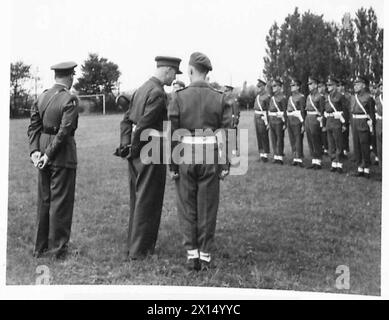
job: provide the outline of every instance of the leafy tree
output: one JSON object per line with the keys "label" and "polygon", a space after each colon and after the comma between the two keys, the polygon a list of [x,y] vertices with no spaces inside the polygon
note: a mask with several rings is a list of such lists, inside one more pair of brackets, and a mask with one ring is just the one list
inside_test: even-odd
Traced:
{"label": "leafy tree", "polygon": [[355,35],[355,27],[352,22],[350,13],[345,13],[342,19],[341,28],[339,28],[338,35],[337,39],[340,63],[337,69],[337,76],[342,79],[349,79],[356,76],[356,68],[355,64],[356,56]]}
{"label": "leafy tree", "polygon": [[11,63],[10,70],[10,116],[13,117],[17,115],[19,110],[18,109],[24,106],[28,100],[28,94],[23,86],[26,80],[30,79],[31,75],[30,70],[31,66],[26,64],[21,61],[14,62],[16,63]]}
{"label": "leafy tree", "polygon": [[382,63],[383,59],[383,30],[378,27],[377,16],[372,8],[367,9],[361,8],[356,13],[356,17],[354,20],[357,32],[356,37],[356,57],[355,61],[356,67],[356,73],[364,74],[370,76],[372,80],[378,80],[382,77],[383,67]]}
{"label": "leafy tree", "polygon": [[293,14],[288,15],[285,19],[284,23],[278,28],[276,24],[272,26],[266,39],[268,46],[267,55],[264,59],[265,65],[264,73],[268,78],[281,77],[284,81],[286,85],[286,94],[288,94],[290,77],[296,77],[302,81],[303,85],[303,89],[307,90],[306,84],[309,75],[325,77],[334,70],[337,64],[337,44],[335,40],[337,30],[335,25],[327,23],[323,20],[323,17],[307,12],[301,15],[296,7]]}
{"label": "leafy tree", "polygon": [[331,74],[341,78],[350,78],[360,73],[370,75],[374,80],[378,80],[382,75],[383,47],[383,30],[378,27],[377,18],[373,9],[359,9],[356,14],[356,18],[352,20],[349,12],[343,16],[342,23],[338,25],[334,22],[327,22],[323,20],[323,16],[314,14],[308,11],[301,15],[296,7],[293,13],[288,15],[280,27],[275,22],[271,27],[266,38],[267,47],[264,59],[265,66],[263,72],[267,78],[281,77],[285,84],[285,93],[289,95],[289,85],[290,77],[297,77],[302,83],[303,92],[307,92],[307,80],[309,75],[325,78]]}
{"label": "leafy tree", "polygon": [[118,80],[121,74],[119,70],[118,65],[112,62],[107,59],[102,57],[100,58],[97,54],[91,53],[88,58],[81,67],[82,75],[81,77],[77,79],[77,83],[73,86],[76,90],[83,94],[110,94],[114,88],[118,85]]}

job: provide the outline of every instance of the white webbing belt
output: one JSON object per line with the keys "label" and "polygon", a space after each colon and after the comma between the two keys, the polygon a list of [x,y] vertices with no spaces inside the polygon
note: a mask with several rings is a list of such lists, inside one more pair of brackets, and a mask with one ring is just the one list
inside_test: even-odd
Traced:
{"label": "white webbing belt", "polygon": [[369,116],[366,114],[352,114],[352,117],[355,119],[369,119]]}
{"label": "white webbing belt", "polygon": [[307,111],[307,115],[308,114],[312,116],[320,116],[320,113],[316,111]]}
{"label": "white webbing belt", "polygon": [[376,115],[376,119],[378,120],[382,120],[382,115],[381,117],[378,113],[374,114]]}
{"label": "white webbing belt", "polygon": [[264,115],[266,114],[266,111],[264,111],[254,110],[254,112],[255,114]]}

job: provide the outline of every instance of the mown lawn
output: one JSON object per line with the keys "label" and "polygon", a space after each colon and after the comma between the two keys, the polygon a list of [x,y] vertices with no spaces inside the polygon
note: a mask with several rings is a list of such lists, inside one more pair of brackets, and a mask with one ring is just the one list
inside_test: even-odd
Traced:
{"label": "mown lawn", "polygon": [[[72,254],[64,261],[59,262],[46,258],[37,260],[31,257],[35,233],[37,172],[29,162],[26,132],[28,120],[10,120],[10,147],[7,265],[7,285],[35,284],[37,265],[46,265],[50,268],[51,284],[111,284],[201,286],[298,290],[375,295],[380,295],[381,184],[376,178],[368,180],[329,172],[329,159],[325,158],[325,170],[312,171],[287,165],[281,166],[258,162],[252,113],[242,112],[240,127],[249,129],[249,169],[245,176],[230,176],[222,184],[216,236],[215,268],[207,272],[188,273],[183,266],[185,259],[178,223],[173,184],[168,178],[156,255],[141,262],[125,262],[124,257],[129,210],[129,198],[126,162],[111,155],[118,142],[120,115],[100,116],[81,116],[76,136],[79,161],[77,176],[76,197],[71,242]],[[350,268],[350,290],[336,289],[336,269],[341,264]],[[350,173],[356,165],[349,160],[344,168]],[[289,140],[285,137],[286,155],[290,157]],[[305,156],[310,157],[305,139]],[[378,168],[374,167],[374,174],[378,176]]]}

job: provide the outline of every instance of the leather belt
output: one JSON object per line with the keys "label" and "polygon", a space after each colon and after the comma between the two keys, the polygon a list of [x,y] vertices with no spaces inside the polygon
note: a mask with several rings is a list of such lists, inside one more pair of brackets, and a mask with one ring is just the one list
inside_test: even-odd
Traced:
{"label": "leather belt", "polygon": [[[59,132],[59,128],[55,127],[49,127],[43,126],[42,132],[49,135],[55,135]],[[75,132],[74,129],[70,134],[70,136],[74,136]]]}
{"label": "leather belt", "polygon": [[47,127],[43,126],[42,132],[50,135],[56,135],[58,133],[59,129],[60,128],[54,127]]}

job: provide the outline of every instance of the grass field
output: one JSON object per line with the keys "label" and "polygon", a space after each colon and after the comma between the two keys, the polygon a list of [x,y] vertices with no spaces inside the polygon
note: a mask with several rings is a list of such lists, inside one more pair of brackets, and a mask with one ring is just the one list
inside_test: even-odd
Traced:
{"label": "grass field", "polygon": [[[29,161],[26,131],[29,120],[10,120],[10,148],[7,266],[7,285],[35,284],[37,266],[45,264],[50,268],[51,284],[113,284],[198,286],[281,289],[375,295],[380,295],[381,186],[381,182],[329,172],[329,159],[325,158],[325,170],[313,171],[287,165],[281,166],[258,162],[252,113],[242,112],[240,127],[249,129],[249,169],[245,176],[230,176],[222,184],[215,243],[217,248],[214,258],[216,267],[208,272],[188,273],[183,266],[185,256],[180,234],[175,203],[174,184],[168,178],[166,189],[160,231],[155,255],[142,262],[125,262],[124,256],[129,214],[129,197],[126,162],[111,155],[118,143],[120,115],[81,117],[76,135],[79,163],[77,174],[76,197],[71,242],[72,255],[60,262],[47,258],[36,260],[32,257],[36,216],[37,172]],[[350,268],[350,290],[336,289],[336,267],[344,264]],[[355,164],[348,160],[345,168],[348,173],[355,168]],[[286,156],[290,158],[289,142],[285,136]],[[305,139],[305,155],[309,156]]]}

